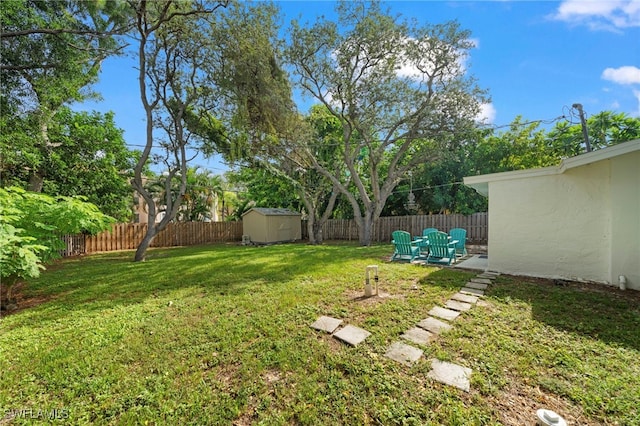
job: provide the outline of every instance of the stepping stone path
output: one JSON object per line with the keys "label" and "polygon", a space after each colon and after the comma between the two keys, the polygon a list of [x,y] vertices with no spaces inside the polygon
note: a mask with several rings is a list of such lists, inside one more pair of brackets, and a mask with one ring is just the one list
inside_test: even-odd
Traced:
{"label": "stepping stone path", "polygon": [[401,342],[394,342],[389,348],[384,355],[392,359],[408,366],[412,365],[419,360],[423,353],[423,351],[419,349]]}
{"label": "stepping stone path", "polygon": [[470,392],[470,378],[473,371],[469,368],[463,367],[455,364],[437,360],[432,358],[431,363],[432,370],[426,375],[429,377],[442,383],[456,387],[467,392]]}
{"label": "stepping stone path", "polygon": [[417,344],[425,345],[435,338],[435,334],[431,332],[421,328],[417,327],[413,327],[400,336],[405,339]]}
{"label": "stepping stone path", "polygon": [[[442,306],[434,306],[428,313],[428,317],[418,322],[416,327],[412,327],[399,337],[418,345],[426,345],[432,341],[440,334],[449,330],[453,327],[450,323],[456,319],[461,313],[469,310],[476,304],[481,304],[480,298],[484,296],[484,292],[496,277],[501,274],[494,272],[487,271],[472,279]],[[431,369],[426,376],[444,384],[456,387],[466,392],[470,392],[470,378],[473,370],[462,366],[438,360],[431,359]],[[336,332],[335,330],[342,324],[343,320],[322,316],[311,325],[312,328],[329,333],[334,337],[352,346],[356,346],[372,334],[368,331],[351,325],[347,325]],[[384,356],[407,366],[411,366],[420,360],[423,354],[423,350],[402,342],[398,341],[391,344]]]}
{"label": "stepping stone path", "polygon": [[435,317],[446,320],[451,321],[455,320],[460,314],[460,312],[436,306],[431,309],[428,314]]}
{"label": "stepping stone path", "polygon": [[310,325],[312,328],[329,333],[333,333],[340,325],[343,321],[339,319],[334,318],[325,316],[321,316],[320,318]]}
{"label": "stepping stone path", "polygon": [[434,334],[439,334],[442,332],[450,330],[453,327],[447,323],[431,317],[429,317],[417,323],[418,327],[422,328]]}
{"label": "stepping stone path", "polygon": [[366,330],[350,325],[348,325],[341,329],[337,332],[332,336],[352,346],[356,346],[372,334]]}
{"label": "stepping stone path", "polygon": [[457,293],[453,295],[451,299],[454,300],[462,302],[471,304],[475,304],[478,301],[479,297],[477,296],[473,296],[466,294],[461,293]]}
{"label": "stepping stone path", "polygon": [[474,282],[468,282],[467,284],[466,282],[466,287],[472,289],[482,290],[486,290],[488,286],[487,284]]}
{"label": "stepping stone path", "polygon": [[483,296],[484,294],[484,290],[480,289],[471,288],[467,287],[463,287],[460,291],[460,293],[466,294],[474,296]]}
{"label": "stepping stone path", "polygon": [[472,278],[470,281],[470,282],[484,284],[484,285],[488,285],[492,284],[492,281],[490,279],[484,278]]}
{"label": "stepping stone path", "polygon": [[467,303],[452,299],[448,300],[445,304],[446,308],[460,312],[468,311],[472,307],[472,303]]}

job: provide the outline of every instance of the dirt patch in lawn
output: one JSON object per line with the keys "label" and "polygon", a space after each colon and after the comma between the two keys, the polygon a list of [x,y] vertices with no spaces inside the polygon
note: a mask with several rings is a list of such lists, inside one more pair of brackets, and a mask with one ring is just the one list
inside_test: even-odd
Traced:
{"label": "dirt patch in lawn", "polygon": [[0,286],[0,306],[1,304],[0,316],[5,316],[17,313],[27,309],[31,308],[58,298],[61,295],[54,295],[50,294],[46,295],[25,295],[26,284],[23,282],[19,282],[12,287],[10,298],[8,293],[9,287],[5,285]]}
{"label": "dirt patch in lawn", "polygon": [[554,411],[565,419],[568,425],[595,426],[603,423],[590,420],[585,415],[582,409],[555,395],[546,392],[538,387],[529,386],[513,379],[504,391],[495,396],[488,397],[487,401],[495,410],[497,416],[502,424],[510,426],[523,426],[527,425],[534,426],[537,420],[536,414],[537,410],[542,408]]}
{"label": "dirt patch in lawn", "polygon": [[577,291],[604,294],[616,298],[640,302],[640,291],[631,289],[620,290],[618,286],[609,285],[591,282],[572,281],[566,280],[531,277],[524,277],[504,274],[499,277],[508,278],[523,282],[535,283],[539,285],[553,287],[559,287],[576,290]]}
{"label": "dirt patch in lawn", "polygon": [[388,300],[397,299],[405,299],[406,296],[403,294],[391,294],[379,289],[379,292],[376,296],[375,292],[375,287],[373,290],[374,294],[371,296],[364,296],[364,290],[360,291],[348,291],[346,294],[348,301],[355,302],[367,304],[374,304],[383,303]]}

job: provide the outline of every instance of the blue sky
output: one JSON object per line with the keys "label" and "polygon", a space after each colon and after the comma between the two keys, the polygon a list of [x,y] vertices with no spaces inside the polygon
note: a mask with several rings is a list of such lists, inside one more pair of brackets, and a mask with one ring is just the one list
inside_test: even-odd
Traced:
{"label": "blue sky", "polygon": [[[467,69],[477,80],[480,87],[488,90],[492,102],[484,107],[484,120],[496,126],[508,125],[519,114],[528,120],[547,120],[568,114],[571,104],[580,103],[588,117],[606,109],[640,118],[640,0],[507,1],[399,1],[383,2],[392,12],[406,18],[414,18],[420,23],[435,24],[457,19],[463,29],[469,30],[476,47],[470,53]],[[125,140],[134,148],[144,143],[144,113],[140,101],[133,58],[113,58],[105,61],[99,83],[93,88],[103,96],[101,101],[84,104],[76,109],[94,109],[100,111],[114,111],[116,124],[125,131]],[[280,1],[283,28],[293,19],[312,22],[321,14],[330,19],[334,14],[332,1]],[[217,159],[197,158],[194,163],[217,173],[221,173],[228,168]],[[308,100],[298,103],[302,113],[308,109]]]}

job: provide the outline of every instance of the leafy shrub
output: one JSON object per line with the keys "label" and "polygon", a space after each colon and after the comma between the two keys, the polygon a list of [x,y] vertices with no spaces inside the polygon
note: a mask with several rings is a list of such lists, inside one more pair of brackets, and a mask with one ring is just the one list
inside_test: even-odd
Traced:
{"label": "leafy shrub", "polygon": [[8,287],[7,298],[11,298],[11,287],[20,280],[38,277],[40,270],[44,268],[43,264],[59,256],[59,251],[65,246],[59,235],[84,232],[97,233],[107,228],[115,220],[101,213],[95,205],[87,202],[81,197],[53,197],[38,193],[29,192],[16,187],[0,188],[0,280]]}

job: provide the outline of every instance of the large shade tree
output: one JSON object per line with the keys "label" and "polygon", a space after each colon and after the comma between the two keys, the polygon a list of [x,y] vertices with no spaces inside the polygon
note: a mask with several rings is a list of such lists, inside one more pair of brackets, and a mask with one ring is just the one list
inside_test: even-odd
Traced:
{"label": "large shade tree", "polygon": [[456,22],[434,25],[418,25],[413,22],[399,21],[383,11],[378,3],[344,2],[337,7],[338,23],[322,19],[307,28],[294,23],[287,58],[294,68],[299,87],[325,106],[340,123],[343,130],[338,147],[344,167],[336,169],[333,161],[327,162],[302,145],[297,151],[303,152],[316,170],[331,181],[350,202],[359,231],[360,244],[367,245],[371,242],[373,225],[382,212],[386,201],[398,183],[420,164],[434,160],[449,143],[465,136],[473,128],[484,94],[467,75],[465,59],[473,44],[467,31],[461,30]]}
{"label": "large shade tree", "polygon": [[[270,97],[265,95],[278,90],[269,90],[265,85],[278,83],[279,79],[267,77],[279,72],[273,56],[268,54],[268,50],[251,48],[268,44],[275,25],[275,9],[268,5],[254,5],[226,1],[210,2],[199,0],[187,2],[167,0],[151,2],[131,0],[131,4],[136,12],[136,37],[138,45],[140,98],[146,114],[146,142],[134,171],[133,187],[144,199],[148,207],[148,228],[135,254],[135,261],[144,260],[147,248],[155,237],[178,213],[187,191],[188,164],[198,152],[207,155],[218,151],[233,157],[232,142],[244,148],[257,142],[262,143],[262,135],[271,134],[271,128],[278,123]],[[144,167],[151,161],[162,163],[167,171],[164,181],[166,197],[159,201],[145,188],[143,176]],[[158,205],[166,209],[163,218],[157,223]],[[177,191],[172,191],[175,180],[179,181]]]}
{"label": "large shade tree", "polygon": [[118,53],[123,46],[116,37],[126,31],[130,22],[125,2],[113,1],[52,0],[46,1],[22,0],[4,0],[2,4],[2,24],[0,28],[0,63],[2,90],[0,94],[0,102],[3,113],[0,118],[3,132],[11,132],[15,152],[19,150],[23,155],[22,162],[27,162],[30,173],[28,188],[34,191],[42,191],[47,160],[60,144],[50,138],[50,128],[59,109],[67,104],[84,100],[93,95],[89,88],[97,81],[101,63],[107,56]]}
{"label": "large shade tree", "polygon": [[[131,0],[130,4],[135,11],[135,33],[138,51],[138,77],[141,101],[145,111],[146,127],[146,141],[140,157],[134,169],[133,187],[143,198],[147,206],[149,226],[135,253],[135,261],[145,260],[146,251],[157,234],[163,230],[176,216],[186,192],[188,163],[191,155],[187,152],[193,136],[186,126],[187,117],[209,97],[201,70],[208,59],[207,43],[199,43],[202,29],[207,26],[207,17],[225,5],[224,1],[208,4],[203,1],[196,1],[187,3],[168,0],[153,2]],[[163,200],[158,200],[145,184],[144,172],[147,165],[151,160],[164,163],[167,171],[163,184]],[[164,153],[152,158],[152,151],[158,140]],[[164,207],[164,214],[161,220],[156,222],[160,207]],[[173,186],[176,179],[178,180],[177,191]]]}
{"label": "large shade tree", "polygon": [[[285,132],[277,134],[277,141],[254,147],[246,158],[243,176],[248,177],[250,195],[258,206],[269,205],[305,210],[310,244],[322,243],[322,226],[331,216],[339,196],[340,192],[332,181],[314,169],[305,152],[309,151],[319,158],[328,163],[332,162],[337,169],[345,167],[340,160],[340,150],[337,144],[342,133],[340,122],[321,105],[314,105],[309,114],[302,120],[292,120],[292,126]],[[302,146],[304,150],[298,150]]]}

